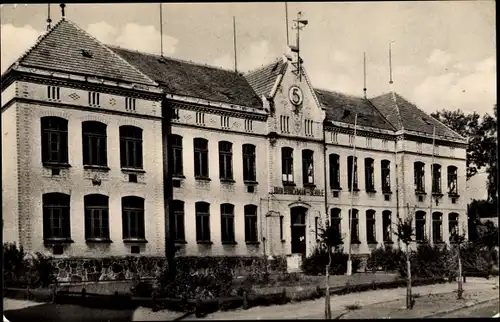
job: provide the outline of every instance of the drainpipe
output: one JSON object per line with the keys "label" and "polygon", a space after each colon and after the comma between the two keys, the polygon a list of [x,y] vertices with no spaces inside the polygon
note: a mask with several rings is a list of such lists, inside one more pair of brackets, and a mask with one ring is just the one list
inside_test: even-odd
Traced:
{"label": "drainpipe", "polygon": [[[397,155],[398,157],[397,148],[397,140],[396,138],[395,161],[395,167],[396,177],[395,175],[396,181],[396,192],[395,190],[396,196],[396,216],[399,221],[400,216],[399,199],[399,181],[398,176],[399,178],[398,165],[398,160]],[[398,248],[401,249],[400,239],[399,236],[397,238]],[[392,218],[391,220],[391,234],[392,232]],[[403,174],[404,176],[404,172],[402,172]]]}
{"label": "drainpipe", "polygon": [[[325,218],[325,226],[327,230],[330,225],[328,214],[328,203],[327,175],[327,150],[326,137],[325,124],[323,121],[323,138],[324,158],[323,162],[324,178],[324,196]],[[329,261],[325,271],[325,281],[326,285],[325,296],[325,319],[331,320],[330,292],[329,281],[329,271],[331,264],[331,250],[330,243],[327,243],[327,249],[329,257]]]}
{"label": "drainpipe", "polygon": [[261,236],[263,247],[263,252],[265,267],[265,271],[267,274],[268,270],[268,267],[266,249],[266,238],[264,235],[264,230],[262,212],[262,197],[260,197],[259,200],[259,206],[260,226]]}

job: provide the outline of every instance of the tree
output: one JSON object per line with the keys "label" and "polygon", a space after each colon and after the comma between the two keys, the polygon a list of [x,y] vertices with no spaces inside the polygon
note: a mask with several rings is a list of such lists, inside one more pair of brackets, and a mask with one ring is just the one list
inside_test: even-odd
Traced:
{"label": "tree", "polygon": [[496,151],[497,143],[496,134],[497,114],[495,105],[494,113],[493,117],[486,113],[482,118],[477,112],[466,114],[460,110],[452,111],[443,109],[430,115],[435,118],[462,136],[468,139],[467,156],[467,179],[469,179],[478,173],[478,171],[484,168],[488,174],[488,200],[494,204],[497,198],[496,171]]}
{"label": "tree", "polygon": [[410,248],[410,244],[413,240],[414,233],[413,224],[413,214],[408,211],[408,216],[404,220],[399,217],[394,233],[402,243],[406,245],[406,257],[407,271],[406,275],[407,281],[406,304],[406,309],[411,309],[413,305],[412,297],[411,284],[411,273]]}
{"label": "tree", "polygon": [[496,254],[495,247],[498,247],[499,243],[499,227],[496,227],[492,221],[487,221],[482,224],[477,226],[478,242],[482,247],[486,248],[488,257],[487,259],[488,263],[488,276],[490,275],[493,264],[497,259],[495,257]]}

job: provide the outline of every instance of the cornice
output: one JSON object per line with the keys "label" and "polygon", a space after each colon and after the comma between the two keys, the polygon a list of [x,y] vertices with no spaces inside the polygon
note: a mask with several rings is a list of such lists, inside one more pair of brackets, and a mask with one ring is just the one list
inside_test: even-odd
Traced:
{"label": "cornice", "polygon": [[[433,143],[433,141],[432,137],[426,136],[426,137],[419,135],[415,135],[406,133],[398,136],[398,140],[402,140],[416,142],[431,144]],[[435,144],[439,146],[445,146],[457,148],[461,148],[466,149],[468,145],[469,144],[455,141],[444,140],[441,138],[436,138],[435,140]]]}
{"label": "cornice", "polygon": [[250,112],[237,111],[233,110],[224,109],[219,107],[213,106],[208,106],[197,103],[193,103],[181,102],[173,100],[167,100],[167,102],[172,108],[176,108],[185,110],[189,110],[193,111],[213,114],[232,117],[237,118],[242,118],[265,122],[267,119],[267,114],[257,114]]}
{"label": "cornice", "polygon": [[[377,131],[377,132],[361,129],[356,129],[356,135],[359,136],[364,137],[381,139],[389,141],[395,141],[396,138],[395,135]],[[352,128],[340,127],[333,127],[329,126],[324,128],[327,130],[325,131],[329,132],[345,134],[350,135],[354,135],[354,129]]]}
{"label": "cornice", "polygon": [[201,131],[211,131],[223,133],[227,133],[236,135],[245,136],[259,137],[263,139],[266,139],[266,134],[257,133],[253,132],[242,132],[229,129],[225,129],[213,127],[201,126],[203,125],[188,124],[177,122],[172,122],[171,124],[172,128],[179,127],[191,128],[198,129]]}

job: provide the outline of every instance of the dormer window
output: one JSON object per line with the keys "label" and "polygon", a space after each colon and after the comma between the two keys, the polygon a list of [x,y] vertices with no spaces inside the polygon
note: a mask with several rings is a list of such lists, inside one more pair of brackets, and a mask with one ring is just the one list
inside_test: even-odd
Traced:
{"label": "dormer window", "polygon": [[83,49],[81,51],[83,57],[90,58],[92,58],[93,57],[91,52],[87,50]]}

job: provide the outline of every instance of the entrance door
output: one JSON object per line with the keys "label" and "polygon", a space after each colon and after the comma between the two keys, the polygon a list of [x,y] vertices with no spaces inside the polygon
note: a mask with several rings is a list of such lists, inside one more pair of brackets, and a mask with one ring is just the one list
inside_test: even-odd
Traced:
{"label": "entrance door", "polygon": [[295,207],[291,209],[291,250],[292,254],[304,254],[305,256],[306,250],[306,222],[305,218],[306,218],[307,209],[299,206],[300,207]]}

